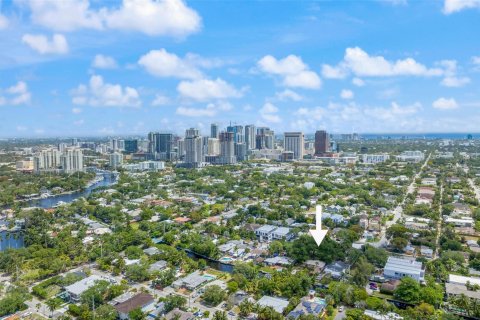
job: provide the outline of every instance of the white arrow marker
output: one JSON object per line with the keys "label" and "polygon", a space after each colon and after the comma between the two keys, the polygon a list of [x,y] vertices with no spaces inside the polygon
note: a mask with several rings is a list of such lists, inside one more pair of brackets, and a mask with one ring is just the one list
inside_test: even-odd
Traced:
{"label": "white arrow marker", "polygon": [[311,228],[310,233],[314,239],[318,246],[320,246],[320,245],[327,234],[328,230],[322,230],[321,224],[322,222],[322,206],[318,205],[316,207],[316,229],[312,229]]}

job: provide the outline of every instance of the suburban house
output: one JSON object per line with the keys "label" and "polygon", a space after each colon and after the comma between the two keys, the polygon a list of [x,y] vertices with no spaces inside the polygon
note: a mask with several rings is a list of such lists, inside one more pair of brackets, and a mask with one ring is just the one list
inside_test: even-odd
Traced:
{"label": "suburban house", "polygon": [[76,302],[80,300],[80,296],[87,290],[95,285],[100,281],[106,281],[110,283],[116,283],[115,279],[94,275],[88,277],[72,284],[64,288],[71,300]]}
{"label": "suburban house", "polygon": [[268,296],[264,296],[257,301],[257,305],[261,306],[262,307],[269,307],[273,308],[276,312],[281,313],[288,307],[289,303],[289,301],[285,299],[281,298],[274,297]]}
{"label": "suburban house", "polygon": [[295,309],[290,312],[287,316],[287,318],[297,319],[302,316],[312,315],[318,318],[322,316],[324,312],[327,305],[324,299],[319,298],[315,296],[315,291],[311,290],[308,297],[302,298],[301,302],[297,305]]}
{"label": "suburban house", "polygon": [[290,240],[293,238],[293,234],[291,233],[291,229],[286,227],[278,227],[270,225],[264,225],[255,230],[255,234],[256,234],[260,241],[285,240]]}
{"label": "suburban house", "polygon": [[185,288],[189,290],[193,290],[199,287],[209,281],[213,280],[216,277],[209,275],[201,275],[200,271],[196,271],[192,273],[183,278],[177,280],[171,285],[175,288]]}
{"label": "suburban house", "polygon": [[349,265],[341,261],[337,261],[327,265],[324,270],[325,274],[329,274],[333,277],[331,278],[339,279],[343,277],[350,267]]}
{"label": "suburban house", "polygon": [[401,279],[405,277],[410,277],[414,279],[419,282],[424,282],[425,271],[423,268],[423,264],[412,259],[401,258],[393,257],[389,257],[386,264],[384,268],[384,277],[390,279]]}
{"label": "suburban house", "polygon": [[147,313],[155,309],[155,300],[150,294],[144,293],[140,293],[127,300],[114,306],[118,313],[120,319],[123,320],[129,319],[129,313],[135,309],[139,309],[143,312]]}

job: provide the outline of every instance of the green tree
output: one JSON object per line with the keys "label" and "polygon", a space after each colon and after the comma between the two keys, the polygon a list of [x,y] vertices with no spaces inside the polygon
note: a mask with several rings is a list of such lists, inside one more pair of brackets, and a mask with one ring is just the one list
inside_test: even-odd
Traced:
{"label": "green tree", "polygon": [[216,285],[211,285],[206,288],[204,293],[202,296],[203,300],[209,305],[211,306],[215,306],[219,304],[223,301],[224,301],[226,297],[226,293],[220,286]]}
{"label": "green tree", "polygon": [[216,311],[213,316],[212,319],[215,320],[228,320],[228,317],[226,312],[224,311]]}
{"label": "green tree", "polygon": [[129,319],[134,320],[142,320],[146,319],[146,315],[145,314],[140,308],[137,308],[129,312],[128,317],[129,315]]}
{"label": "green tree", "polygon": [[408,277],[404,277],[401,281],[400,285],[397,288],[394,293],[395,298],[408,303],[418,303],[420,300],[420,286],[417,281],[413,279]]}
{"label": "green tree", "polygon": [[179,309],[183,309],[187,302],[186,298],[183,297],[178,295],[171,295],[161,299],[164,302],[165,306],[165,312],[167,313],[174,309],[178,308]]}
{"label": "green tree", "polygon": [[116,320],[117,318],[117,313],[116,309],[112,306],[108,304],[104,304],[95,309],[95,314],[97,319],[108,320]]}

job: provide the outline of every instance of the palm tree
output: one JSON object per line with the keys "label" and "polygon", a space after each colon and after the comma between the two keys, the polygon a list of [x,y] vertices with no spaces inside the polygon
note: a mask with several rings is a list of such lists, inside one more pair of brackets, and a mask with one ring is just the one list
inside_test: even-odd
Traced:
{"label": "palm tree", "polygon": [[224,311],[216,311],[214,314],[212,319],[215,320],[228,320],[228,317],[226,312]]}
{"label": "palm tree", "polygon": [[51,299],[50,299],[45,302],[48,308],[51,313],[51,317],[53,317],[53,311],[57,309],[61,304],[61,300],[60,300],[57,298],[53,298]]}

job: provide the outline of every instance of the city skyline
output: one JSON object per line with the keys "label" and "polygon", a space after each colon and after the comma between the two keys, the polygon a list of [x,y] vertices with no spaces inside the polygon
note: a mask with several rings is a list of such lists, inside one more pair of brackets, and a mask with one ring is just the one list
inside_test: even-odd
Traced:
{"label": "city skyline", "polygon": [[141,135],[151,131],[166,131],[180,134],[192,126],[206,135],[210,130],[210,123],[217,122],[226,127],[230,121],[244,125],[266,126],[278,133],[301,131],[309,135],[322,128],[332,133],[386,134],[454,132],[475,133],[479,119],[480,95],[478,91],[480,64],[480,50],[476,45],[480,2],[450,0],[434,2],[391,1],[353,2],[280,2],[233,3],[217,2],[128,0],[105,3],[85,0],[81,1],[2,1],[0,7],[0,120],[0,137],[116,136]]}

